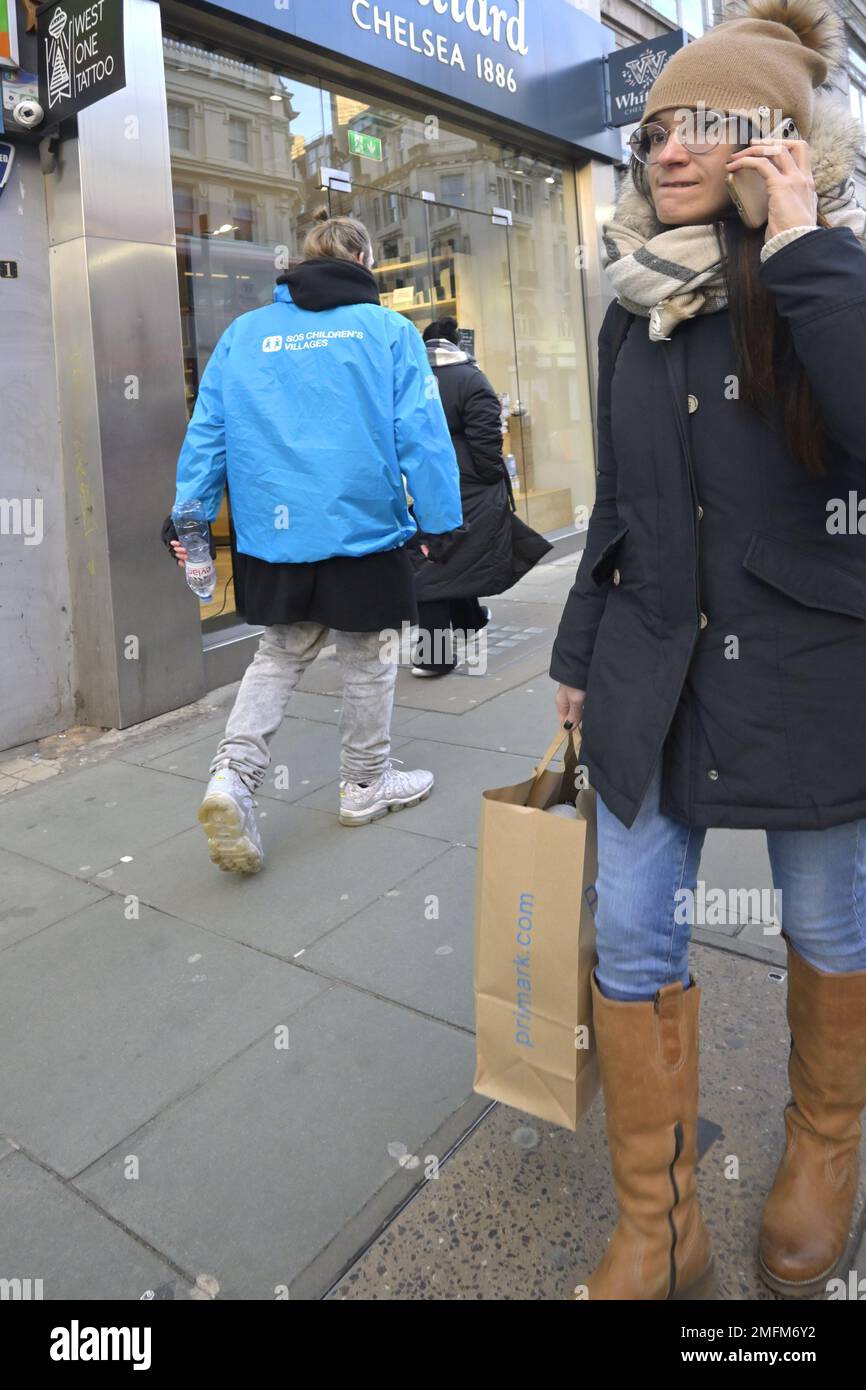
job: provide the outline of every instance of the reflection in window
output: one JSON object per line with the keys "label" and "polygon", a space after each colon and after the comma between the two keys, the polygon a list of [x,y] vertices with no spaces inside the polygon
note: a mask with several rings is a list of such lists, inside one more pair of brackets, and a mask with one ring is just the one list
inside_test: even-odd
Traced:
{"label": "reflection in window", "polygon": [[235,197],[232,204],[233,235],[236,241],[245,241],[250,242],[254,241],[254,218],[252,202],[247,198]]}
{"label": "reflection in window", "polygon": [[246,120],[231,116],[228,121],[228,137],[229,157],[235,161],[249,163],[249,124]]}
{"label": "reflection in window", "polygon": [[175,102],[169,101],[167,105],[168,126],[170,147],[174,150],[188,151],[191,146],[191,108],[187,105]]}
{"label": "reflection in window", "polygon": [[193,218],[194,201],[192,190],[175,184],[173,191],[173,199],[175,228],[177,236],[191,235],[194,229]]}
{"label": "reflection in window", "polygon": [[439,181],[439,197],[442,202],[460,206],[464,202],[466,191],[465,185],[466,180],[463,172],[454,174],[443,174]]}

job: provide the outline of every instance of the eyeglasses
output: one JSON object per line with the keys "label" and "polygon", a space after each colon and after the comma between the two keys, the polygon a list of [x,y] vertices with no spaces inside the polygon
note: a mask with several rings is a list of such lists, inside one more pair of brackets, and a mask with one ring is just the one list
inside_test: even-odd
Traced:
{"label": "eyeglasses", "polygon": [[650,122],[637,128],[629,138],[628,143],[634,157],[643,164],[655,163],[664,149],[671,134],[676,134],[677,140],[688,153],[695,155],[706,155],[722,144],[738,143],[738,134],[743,142],[738,127],[738,118],[721,112],[700,110],[695,112],[688,112],[681,121],[669,127],[657,122]]}

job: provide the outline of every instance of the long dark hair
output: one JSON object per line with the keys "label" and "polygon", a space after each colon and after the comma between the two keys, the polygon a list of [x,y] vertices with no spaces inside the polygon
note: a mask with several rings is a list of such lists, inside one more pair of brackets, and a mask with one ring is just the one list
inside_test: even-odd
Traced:
{"label": "long dark hair", "polygon": [[[732,333],[735,346],[740,398],[781,431],[787,450],[813,475],[825,474],[825,430],[818,402],[796,353],[788,324],[776,311],[775,300],[759,279],[760,255],[765,230],[747,228],[734,210],[714,225],[724,265]],[[652,206],[646,166],[632,156],[629,169],[635,187]]]}

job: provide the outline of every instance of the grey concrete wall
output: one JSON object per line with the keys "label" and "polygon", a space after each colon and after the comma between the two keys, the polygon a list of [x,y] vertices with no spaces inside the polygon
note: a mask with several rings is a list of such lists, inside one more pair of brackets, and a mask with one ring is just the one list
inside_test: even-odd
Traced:
{"label": "grey concrete wall", "polygon": [[48,233],[43,179],[36,150],[19,145],[11,177],[0,200],[0,259],[18,261],[18,278],[0,280],[0,748],[5,749],[63,729],[74,723],[71,626],[66,546],[66,523],[48,262]]}

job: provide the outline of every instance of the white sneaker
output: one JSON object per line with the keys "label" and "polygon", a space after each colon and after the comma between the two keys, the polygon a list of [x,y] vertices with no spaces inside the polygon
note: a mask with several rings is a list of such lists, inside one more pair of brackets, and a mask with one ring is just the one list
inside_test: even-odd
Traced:
{"label": "white sneaker", "polygon": [[258,872],[263,864],[263,849],[255,817],[253,796],[236,771],[226,768],[217,771],[211,778],[198,813],[198,819],[207,835],[211,860],[225,871],[250,874]]}
{"label": "white sneaker", "polygon": [[357,783],[346,781],[340,782],[340,823],[347,826],[363,825],[381,817],[394,810],[400,810],[417,804],[429,795],[435,781],[432,773],[424,770],[398,771],[389,763],[384,771],[376,781],[364,787]]}

